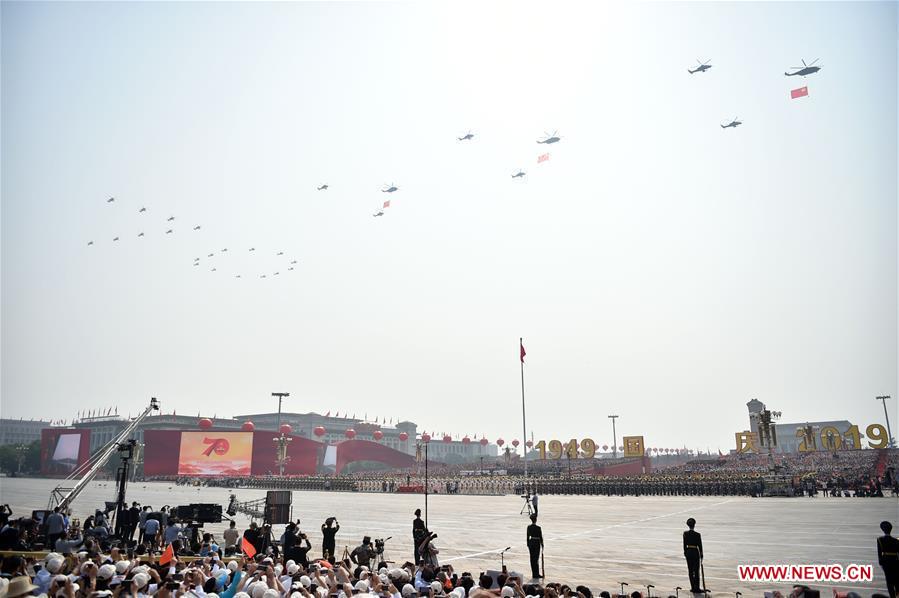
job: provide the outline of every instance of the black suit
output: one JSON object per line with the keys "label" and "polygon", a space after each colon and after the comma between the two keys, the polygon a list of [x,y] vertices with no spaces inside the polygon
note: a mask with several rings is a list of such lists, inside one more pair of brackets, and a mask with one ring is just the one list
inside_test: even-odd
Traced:
{"label": "black suit", "polygon": [[335,558],[336,542],[335,537],[340,528],[339,524],[335,524],[333,527],[322,524],[321,530],[323,535],[323,556],[327,552],[327,557],[332,559]]}
{"label": "black suit", "polygon": [[527,528],[527,544],[529,552],[531,569],[533,578],[540,578],[541,576],[539,564],[540,554],[543,547],[543,542],[542,529],[536,523],[532,523]]}
{"label": "black suit", "polygon": [[885,535],[877,538],[877,544],[878,560],[883,569],[890,598],[895,598],[899,592],[899,539],[889,535]]}
{"label": "black suit", "polygon": [[683,533],[683,544],[684,554],[687,561],[689,578],[692,592],[697,593],[702,591],[700,576],[700,563],[703,556],[701,534],[692,530],[688,530]]}
{"label": "black suit", "polygon": [[420,517],[416,517],[413,521],[413,541],[414,559],[416,564],[421,563],[420,545],[424,540],[427,534],[424,522]]}

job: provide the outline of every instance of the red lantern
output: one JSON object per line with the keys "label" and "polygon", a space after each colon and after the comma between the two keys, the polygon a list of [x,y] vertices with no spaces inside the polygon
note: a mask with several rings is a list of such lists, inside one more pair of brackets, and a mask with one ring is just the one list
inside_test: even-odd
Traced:
{"label": "red lantern", "polygon": [[464,444],[470,444],[471,440],[468,436],[463,437],[463,438],[461,442]]}
{"label": "red lantern", "polygon": [[608,451],[609,447],[606,443],[605,445],[602,446],[603,451]]}
{"label": "red lantern", "polygon": [[429,434],[425,433],[423,433],[421,437],[421,440],[426,443],[427,443],[430,441],[431,437]]}
{"label": "red lantern", "polygon": [[345,437],[348,439],[352,439],[356,436],[356,432],[354,429],[350,428],[345,431]]}
{"label": "red lantern", "polygon": [[408,433],[404,432],[401,432],[398,437],[399,437],[399,440],[403,442],[407,441],[409,437]]}
{"label": "red lantern", "polygon": [[199,420],[198,424],[200,429],[205,430],[212,428],[213,424],[212,420],[208,418],[203,418]]}
{"label": "red lantern", "polygon": [[451,443],[452,441],[452,439],[450,435],[444,435],[443,440],[444,443]]}
{"label": "red lantern", "polygon": [[482,437],[479,442],[483,446],[487,446],[489,443],[488,439]]}
{"label": "red lantern", "polygon": [[505,444],[505,443],[504,439],[500,438],[496,441],[496,444],[501,447]]}
{"label": "red lantern", "polygon": [[515,439],[513,439],[512,443],[513,447],[517,448],[518,447],[520,443],[519,440]]}
{"label": "red lantern", "polygon": [[292,426],[289,424],[282,424],[279,429],[280,433],[284,435],[289,435],[292,431]]}
{"label": "red lantern", "polygon": [[324,436],[326,433],[326,429],[322,426],[318,426],[314,428],[313,432],[315,436],[320,437]]}
{"label": "red lantern", "polygon": [[255,426],[252,421],[247,421],[243,423],[241,427],[242,431],[248,432],[252,432],[255,430]]}
{"label": "red lantern", "polygon": [[372,435],[373,437],[376,441],[380,441],[383,437],[383,432],[380,430],[375,430]]}
{"label": "red lantern", "polygon": [[530,440],[529,439],[526,443],[526,445],[528,448],[532,448],[533,444],[534,443]]}

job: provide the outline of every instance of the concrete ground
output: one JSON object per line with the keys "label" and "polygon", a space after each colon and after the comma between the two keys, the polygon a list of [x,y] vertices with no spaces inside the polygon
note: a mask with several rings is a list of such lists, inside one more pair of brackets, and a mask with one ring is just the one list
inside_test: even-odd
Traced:
{"label": "concrete ground", "polygon": [[[600,589],[617,590],[621,581],[629,583],[628,590],[645,590],[646,584],[654,584],[653,595],[672,595],[676,586],[689,587],[681,537],[687,517],[694,517],[703,536],[706,582],[713,595],[760,595],[766,589],[789,589],[790,584],[752,584],[738,581],[737,564],[874,564],[875,582],[854,584],[832,583],[808,584],[825,591],[854,589],[865,596],[885,587],[882,572],[876,562],[875,538],[880,534],[878,523],[886,518],[899,527],[899,500],[892,498],[870,499],[839,498],[639,497],[547,496],[540,498],[540,519],[546,541],[545,567],[547,579],[587,585],[597,594]],[[505,557],[508,568],[529,575],[525,535],[527,517],[519,514],[523,501],[517,496],[493,497],[430,495],[428,502],[428,526],[437,533],[441,564],[452,564],[458,572],[499,569],[501,549],[511,546]],[[317,551],[321,551],[319,526],[327,516],[336,515],[342,527],[337,537],[339,552],[345,544],[351,549],[366,535],[388,538],[386,557],[399,563],[412,558],[411,525],[414,508],[424,508],[423,496],[316,492],[294,492],[294,518],[300,518]],[[195,489],[156,483],[130,485],[128,498],[156,507],[201,502],[227,503],[229,490],[214,488]],[[45,507],[53,482],[46,480],[0,479],[0,502],[9,503],[17,513]],[[114,483],[93,483],[75,503],[75,515],[86,516],[92,507],[114,497]],[[237,491],[239,501],[264,497],[264,491]],[[205,526],[218,536],[225,523]],[[239,517],[238,527],[245,527],[247,520]]]}

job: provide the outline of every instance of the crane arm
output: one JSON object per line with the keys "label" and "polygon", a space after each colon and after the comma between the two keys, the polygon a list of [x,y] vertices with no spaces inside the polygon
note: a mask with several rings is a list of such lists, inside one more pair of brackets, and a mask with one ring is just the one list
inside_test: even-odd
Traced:
{"label": "crane arm", "polygon": [[117,450],[119,445],[128,439],[141,422],[155,410],[159,409],[157,398],[151,398],[149,406],[125,427],[119,435],[105,446],[96,457],[92,459],[93,463],[83,476],[70,488],[64,488],[58,485],[51,493],[49,508],[59,506],[64,512],[75,499],[105,465]]}

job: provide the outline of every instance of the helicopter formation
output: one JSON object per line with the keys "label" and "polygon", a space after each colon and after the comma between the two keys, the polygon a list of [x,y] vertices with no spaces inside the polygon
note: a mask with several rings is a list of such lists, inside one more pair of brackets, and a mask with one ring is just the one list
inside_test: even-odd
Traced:
{"label": "helicopter formation", "polygon": [[[802,59],[802,67],[790,67],[792,72],[784,72],[787,77],[800,76],[804,78],[820,71],[823,67],[817,64],[820,59],[816,59],[809,63]],[[538,145],[551,145],[561,142],[562,138],[555,129],[552,133],[544,132],[544,136],[535,140]],[[697,66],[693,68],[688,67],[687,71],[690,75],[706,73],[713,67],[711,59],[704,61],[696,59]],[[723,129],[735,129],[743,124],[739,117],[735,117],[718,125]],[[382,186],[379,192],[390,194],[400,191],[400,186],[392,182]],[[371,217],[378,218],[385,216],[387,210],[392,203],[387,199],[378,210],[373,213]],[[455,137],[457,142],[473,142],[475,134],[469,129],[465,134]],[[527,174],[524,170],[520,169],[510,175],[512,179],[524,179]],[[257,275],[262,279],[281,275],[279,270],[271,271]],[[298,264],[298,260],[292,258],[287,266],[287,271],[294,271],[294,267]],[[316,187],[316,191],[326,191],[330,188],[328,183],[324,183]],[[104,201],[108,204],[114,204],[117,200],[115,196],[110,196]],[[201,257],[195,257],[192,266],[197,267],[201,265]],[[142,206],[136,211],[140,214],[148,213],[148,207]],[[164,235],[171,235],[176,234],[174,228],[169,228],[164,231]],[[286,256],[282,249],[274,254],[277,259]],[[173,223],[177,219],[173,214],[166,219],[166,223]],[[191,229],[195,232],[202,230],[201,224],[197,224]],[[216,256],[216,252],[207,253],[206,259],[211,259]],[[544,161],[550,155],[545,153],[537,163]],[[120,242],[121,236],[113,236],[112,242]],[[256,247],[248,247],[248,253],[256,253]],[[222,248],[217,254],[224,254],[228,252],[228,248]],[[146,237],[143,230],[137,233],[138,238]],[[94,246],[96,242],[92,239],[87,242],[87,246]],[[243,278],[242,273],[234,274],[234,278]],[[209,270],[216,273],[219,269],[214,266]]]}
{"label": "helicopter formation", "polygon": [[[229,253],[229,247],[224,247],[216,251],[210,252],[206,255],[206,259],[210,259],[216,257],[216,255],[222,256]],[[288,271],[293,271],[299,260],[295,259],[290,259]],[[195,257],[192,263],[193,268],[201,266],[201,257]],[[279,250],[273,254],[276,258],[286,256],[285,250]],[[108,205],[118,203],[115,197],[110,197],[104,202]],[[175,229],[169,228],[164,231],[163,235],[175,235]],[[112,243],[119,243],[122,239],[121,235],[117,235],[112,238]],[[142,207],[136,211],[140,215],[148,212],[148,207]],[[96,241],[92,239],[87,241],[87,246],[91,247],[96,245]],[[198,224],[191,228],[194,231],[202,231],[202,226]],[[220,268],[212,264],[209,272],[217,272]],[[175,222],[176,216],[172,215],[166,219],[166,222]],[[146,236],[145,231],[141,231],[137,233],[137,238],[142,238]],[[256,251],[256,247],[249,247],[248,254]],[[242,274],[236,274],[234,278],[242,278]],[[281,273],[277,270],[271,275],[278,275]],[[141,219],[143,222],[143,215]]]}
{"label": "helicopter formation", "polygon": [[[805,77],[821,70],[822,66],[813,66],[820,60],[819,58],[807,64],[804,59],[801,59],[803,67],[791,67],[795,72],[791,73],[785,72],[785,76],[800,76]],[[695,73],[703,73],[712,68],[711,59],[703,62],[697,58],[698,66],[694,69],[687,68],[687,72],[691,75]],[[732,128],[735,129],[744,123],[735,117],[725,124],[719,124],[722,129]],[[807,91],[804,87],[805,93],[791,96],[794,98],[803,95],[807,95]]]}

